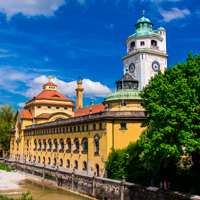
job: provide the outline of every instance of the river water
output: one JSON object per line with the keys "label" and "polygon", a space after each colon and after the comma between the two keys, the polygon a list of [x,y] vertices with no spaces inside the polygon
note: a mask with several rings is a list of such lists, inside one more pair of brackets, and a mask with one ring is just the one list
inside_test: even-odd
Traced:
{"label": "river water", "polygon": [[40,183],[28,180],[27,180],[20,182],[20,186],[17,190],[16,187],[14,190],[10,189],[8,190],[0,191],[0,194],[7,196],[11,198],[15,198],[15,199],[21,196],[22,193],[27,193],[25,192],[30,191],[30,196],[33,196],[33,199],[36,200],[88,200],[89,198],[84,197],[61,189],[55,188],[57,187],[50,186],[46,183]]}

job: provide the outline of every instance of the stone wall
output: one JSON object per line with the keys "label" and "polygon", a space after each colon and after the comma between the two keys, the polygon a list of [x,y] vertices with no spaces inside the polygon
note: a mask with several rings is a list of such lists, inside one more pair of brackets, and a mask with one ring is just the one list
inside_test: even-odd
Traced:
{"label": "stone wall", "polygon": [[0,158],[0,162],[6,165],[11,166],[17,170],[21,171],[38,176],[42,177],[42,178],[54,181],[60,186],[69,190],[74,191],[91,196],[99,199],[110,200],[170,200],[177,200],[196,199],[200,199],[200,198],[186,194],[184,194],[177,192],[161,190],[157,188],[150,188],[152,187],[147,188],[136,184],[125,182],[124,178],[120,181],[89,175],[80,174],[75,171],[69,172],[61,168],[51,168],[50,166],[46,166],[41,164],[35,164],[25,163],[18,161],[9,160]]}

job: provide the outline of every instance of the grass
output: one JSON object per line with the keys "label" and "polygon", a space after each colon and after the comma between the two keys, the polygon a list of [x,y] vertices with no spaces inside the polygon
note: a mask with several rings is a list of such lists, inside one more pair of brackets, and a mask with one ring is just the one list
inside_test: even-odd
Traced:
{"label": "grass", "polygon": [[[6,172],[10,172],[14,170],[15,169],[11,169],[6,166],[5,166],[2,164],[0,164],[0,170],[5,170]],[[0,199],[1,200],[1,197]]]}
{"label": "grass", "polygon": [[[29,191],[26,193],[22,193],[22,196],[21,197],[15,200],[17,200],[34,200],[32,196],[29,197],[30,192]],[[14,200],[16,199],[12,199],[14,198],[9,198],[5,196],[0,195],[0,200]]]}

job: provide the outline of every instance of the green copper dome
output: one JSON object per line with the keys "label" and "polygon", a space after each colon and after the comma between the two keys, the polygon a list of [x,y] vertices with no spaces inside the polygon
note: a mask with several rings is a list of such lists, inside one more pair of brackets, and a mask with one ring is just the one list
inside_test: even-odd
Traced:
{"label": "green copper dome", "polygon": [[146,19],[143,15],[143,17],[139,19],[135,25],[136,25],[140,23],[149,23],[153,25],[153,24],[147,17]]}
{"label": "green copper dome", "polygon": [[116,82],[117,86],[117,91],[108,95],[105,99],[105,101],[117,100],[128,99],[141,99],[139,95],[138,86],[138,81],[134,79],[133,78],[129,73],[129,69],[127,68],[126,67],[126,72],[124,76],[118,81]]}
{"label": "green copper dome", "polygon": [[162,27],[159,27],[158,30],[166,30]]}
{"label": "green copper dome", "polygon": [[[152,35],[156,35],[161,36],[159,35],[161,34],[157,33],[157,29],[156,31],[152,30],[153,24],[149,19],[144,16],[144,12],[142,18],[139,19],[135,25],[135,33],[129,36],[129,37],[144,36]],[[161,26],[160,28],[162,28]]]}
{"label": "green copper dome", "polygon": [[105,99],[105,103],[107,101],[115,100],[130,99],[140,100],[141,99],[139,95],[139,91],[138,90],[130,89],[120,89],[122,90],[118,90],[117,92],[109,94]]}

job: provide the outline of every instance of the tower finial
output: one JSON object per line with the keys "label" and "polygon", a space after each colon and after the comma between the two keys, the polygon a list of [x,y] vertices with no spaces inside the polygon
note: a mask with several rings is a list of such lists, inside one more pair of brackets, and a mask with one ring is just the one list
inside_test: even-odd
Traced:
{"label": "tower finial", "polygon": [[51,82],[51,78],[53,77],[49,76],[48,79],[49,77],[49,82]]}
{"label": "tower finial", "polygon": [[143,10],[143,15],[144,17],[145,10]]}

